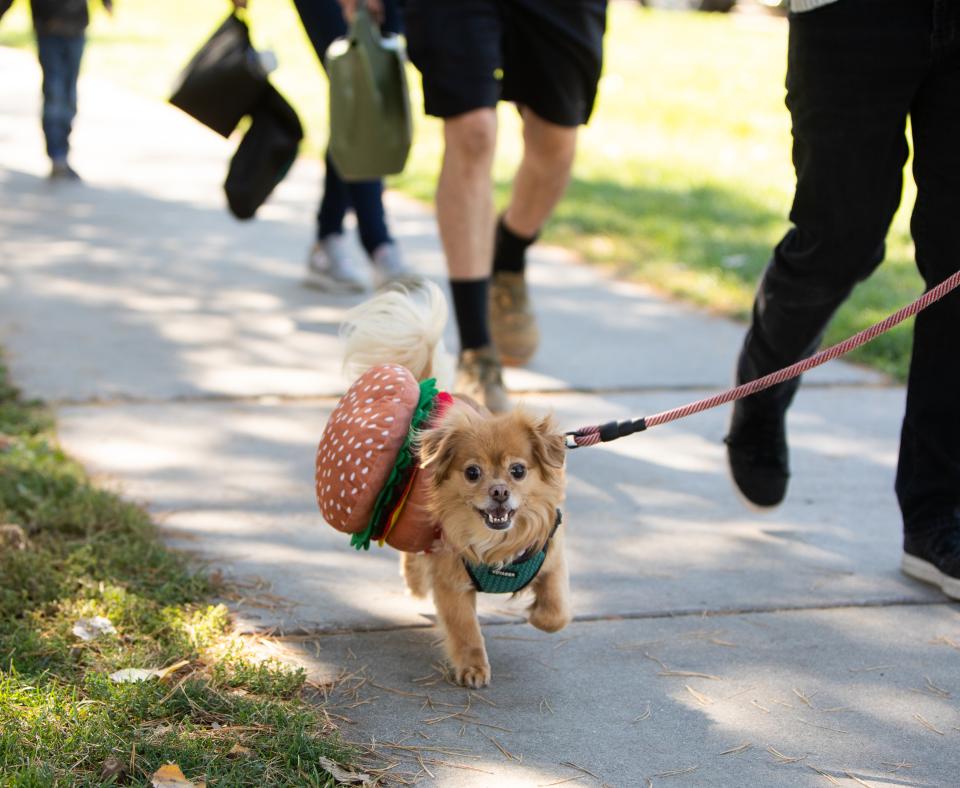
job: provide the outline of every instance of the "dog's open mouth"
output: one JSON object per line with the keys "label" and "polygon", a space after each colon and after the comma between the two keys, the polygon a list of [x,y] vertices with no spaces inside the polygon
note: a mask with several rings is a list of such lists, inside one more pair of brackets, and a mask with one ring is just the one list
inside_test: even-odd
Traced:
{"label": "dog's open mouth", "polygon": [[516,509],[511,509],[506,506],[494,506],[486,509],[477,509],[478,514],[482,517],[486,526],[493,530],[507,530],[512,524]]}

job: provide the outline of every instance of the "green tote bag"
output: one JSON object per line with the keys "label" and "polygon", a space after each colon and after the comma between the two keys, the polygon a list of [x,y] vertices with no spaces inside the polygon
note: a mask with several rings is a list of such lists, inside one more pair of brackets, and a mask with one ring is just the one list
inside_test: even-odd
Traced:
{"label": "green tote bag", "polygon": [[330,130],[329,153],[340,175],[347,181],[370,180],[403,171],[412,140],[412,120],[405,68],[406,56],[398,36],[383,37],[361,1],[347,35],[333,42],[324,56],[330,84]]}

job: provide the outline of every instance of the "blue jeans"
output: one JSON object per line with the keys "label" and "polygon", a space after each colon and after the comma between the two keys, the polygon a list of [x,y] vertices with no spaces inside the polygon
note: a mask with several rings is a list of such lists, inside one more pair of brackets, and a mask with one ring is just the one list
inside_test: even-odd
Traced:
{"label": "blue jeans", "polygon": [[[790,217],[794,226],[777,245],[759,288],[738,369],[739,379],[749,381],[814,353],[829,320],[857,283],[869,275],[883,260],[885,235],[901,199],[903,168],[909,154],[905,133],[909,116],[914,146],[913,173],[918,193],[911,220],[917,265],[928,289],[960,269],[960,233],[956,232],[960,197],[960,7],[952,0],[840,0],[817,10],[791,16],[788,54],[787,99],[793,126],[793,159],[798,181]],[[955,291],[916,317],[895,487],[907,534],[960,524],[960,367],[960,292]],[[745,401],[745,407],[788,407],[799,382],[791,381]]]}
{"label": "blue jeans", "polygon": [[38,56],[43,75],[42,90],[43,95],[42,126],[46,141],[46,150],[51,160],[65,160],[69,150],[69,137],[77,109],[77,86],[80,64],[85,44],[85,35],[69,36],[37,34]]}
{"label": "blue jeans", "polygon": [[[317,216],[317,237],[322,239],[332,234],[342,232],[343,221],[348,210],[352,208],[356,215],[360,240],[367,253],[372,255],[378,246],[392,240],[388,230],[382,200],[383,180],[347,182],[342,179],[327,154],[324,189]],[[321,63],[325,52],[334,39],[344,35],[347,29],[338,0],[293,0],[303,25]],[[395,4],[387,1],[384,31],[399,31],[399,20]]]}

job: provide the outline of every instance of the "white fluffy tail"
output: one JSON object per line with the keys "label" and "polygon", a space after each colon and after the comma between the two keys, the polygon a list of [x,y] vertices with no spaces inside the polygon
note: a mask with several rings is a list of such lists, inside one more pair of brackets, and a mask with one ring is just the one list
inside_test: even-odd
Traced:
{"label": "white fluffy tail", "polygon": [[341,336],[345,343],[344,370],[352,381],[372,366],[389,363],[399,364],[410,370],[418,380],[436,377],[440,388],[449,390],[453,383],[454,361],[445,349],[442,337],[448,318],[448,307],[441,289],[432,281],[424,280],[413,287],[396,285],[350,310],[347,314],[341,327]]}

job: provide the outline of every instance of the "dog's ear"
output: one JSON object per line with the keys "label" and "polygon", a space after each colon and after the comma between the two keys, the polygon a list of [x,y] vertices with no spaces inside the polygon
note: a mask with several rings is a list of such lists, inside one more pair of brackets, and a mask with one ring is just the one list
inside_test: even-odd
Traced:
{"label": "dog's ear", "polygon": [[455,431],[448,425],[441,425],[421,432],[419,439],[419,446],[420,466],[431,470],[434,481],[438,483],[442,482],[449,476],[456,451]]}
{"label": "dog's ear", "polygon": [[527,428],[529,433],[533,460],[545,477],[563,468],[566,457],[566,449],[564,436],[560,433],[552,417],[547,416],[539,420],[528,422]]}

